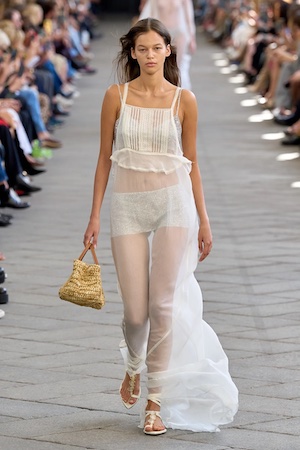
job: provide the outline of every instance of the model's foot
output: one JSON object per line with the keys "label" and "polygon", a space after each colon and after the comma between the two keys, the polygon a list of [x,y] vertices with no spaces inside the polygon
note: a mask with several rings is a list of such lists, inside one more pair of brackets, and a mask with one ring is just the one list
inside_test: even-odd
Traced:
{"label": "model's foot", "polygon": [[128,408],[130,408],[135,405],[135,404],[138,400],[139,399],[141,394],[140,383],[140,374],[136,374],[132,376],[130,376],[126,371],[126,374],[119,391],[122,399],[123,404]]}
{"label": "model's foot", "polygon": [[145,416],[144,433],[150,435],[158,435],[166,433],[167,430],[165,426],[162,421],[160,414],[160,406],[153,402],[149,400],[148,399],[147,408],[146,406]]}

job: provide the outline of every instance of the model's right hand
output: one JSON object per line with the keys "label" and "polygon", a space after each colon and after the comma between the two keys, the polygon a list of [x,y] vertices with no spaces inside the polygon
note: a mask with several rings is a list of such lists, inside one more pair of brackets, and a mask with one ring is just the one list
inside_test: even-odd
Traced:
{"label": "model's right hand", "polygon": [[100,223],[99,219],[90,219],[89,223],[84,235],[84,241],[83,239],[84,246],[88,246],[88,243],[92,242],[95,248],[97,247],[98,237],[100,229]]}

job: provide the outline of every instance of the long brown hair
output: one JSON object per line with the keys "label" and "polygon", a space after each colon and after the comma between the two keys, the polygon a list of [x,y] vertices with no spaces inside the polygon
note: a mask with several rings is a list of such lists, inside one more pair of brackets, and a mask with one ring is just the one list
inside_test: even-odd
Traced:
{"label": "long brown hair", "polygon": [[122,83],[130,81],[136,78],[140,75],[140,69],[137,60],[132,58],[131,53],[131,49],[135,47],[136,40],[139,35],[146,33],[150,31],[154,31],[162,37],[166,46],[170,44],[171,52],[170,56],[166,58],[164,65],[164,77],[170,82],[175,85],[180,85],[180,72],[177,63],[176,48],[171,43],[171,37],[166,27],[158,19],[148,18],[139,21],[131,28],[127,34],[123,35],[120,39],[121,49],[116,60],[117,66],[117,74],[119,82]]}

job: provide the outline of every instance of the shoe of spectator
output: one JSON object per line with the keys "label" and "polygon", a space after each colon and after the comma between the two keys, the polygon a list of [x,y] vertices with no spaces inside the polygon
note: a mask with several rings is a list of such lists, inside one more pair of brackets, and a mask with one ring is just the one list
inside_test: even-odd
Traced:
{"label": "shoe of spectator", "polygon": [[81,67],[83,68],[78,69],[80,73],[85,74],[94,74],[98,71],[96,69],[86,65],[87,66]]}
{"label": "shoe of spectator", "polygon": [[79,97],[80,96],[80,92],[77,90],[73,92],[73,94],[72,98],[75,99]]}
{"label": "shoe of spectator", "polygon": [[68,82],[64,83],[63,89],[62,87],[61,90],[62,91],[65,93],[74,93],[72,92],[76,91],[76,86]]}
{"label": "shoe of spectator", "polygon": [[[13,219],[13,215],[9,214],[1,214],[1,216],[7,218],[7,219],[11,220]],[[0,261],[5,259],[5,257],[0,251]]]}
{"label": "shoe of spectator", "polygon": [[85,58],[84,56],[80,55],[77,56],[72,58],[72,64],[76,69],[77,70],[85,66],[90,61],[89,58]]}
{"label": "shoe of spectator", "polygon": [[39,140],[35,140],[32,144],[32,156],[39,160],[50,159],[52,158],[53,154],[51,149],[47,148],[41,146]]}
{"label": "shoe of spectator", "polygon": [[289,126],[293,125],[299,120],[299,116],[295,114],[286,115],[282,114],[277,114],[279,115],[275,115],[274,118],[275,123],[282,125]]}
{"label": "shoe of spectator", "polygon": [[69,107],[73,105],[74,101],[72,99],[68,99],[59,94],[57,94],[54,98],[54,102],[60,104],[64,107]]}
{"label": "shoe of spectator", "polygon": [[294,135],[289,135],[284,138],[281,142],[281,145],[289,146],[294,145],[300,145],[300,136],[293,134]]}
{"label": "shoe of spectator", "polygon": [[16,176],[16,184],[15,189],[21,188],[20,189],[26,192],[37,192],[41,190],[41,188],[37,186],[31,184],[31,181],[29,177],[26,173],[21,173]]}
{"label": "shoe of spectator", "polygon": [[270,98],[265,102],[266,103],[261,104],[263,109],[267,109],[271,110],[274,109],[275,105],[275,103],[274,99]]}
{"label": "shoe of spectator", "polygon": [[[56,115],[65,116],[69,116],[70,114],[70,112],[64,109],[62,105],[58,103],[59,104],[55,104],[53,108],[53,114]],[[49,120],[48,123],[50,120],[49,118]]]}
{"label": "shoe of spectator", "polygon": [[[8,295],[7,290],[5,288],[1,287],[0,290],[0,304],[4,304],[8,303],[9,298]],[[1,309],[0,311],[2,311]]]}
{"label": "shoe of spectator", "polygon": [[73,75],[73,79],[76,80],[78,80],[82,78],[81,74],[77,71],[75,71]]}
{"label": "shoe of spectator", "polygon": [[26,167],[26,170],[28,174],[32,176],[37,175],[43,173],[47,172],[46,171],[46,169],[40,169],[33,167],[28,167],[30,166]]}
{"label": "shoe of spectator", "polygon": [[26,160],[29,166],[32,167],[37,167],[44,166],[45,162],[46,161],[35,158],[31,155],[26,155]]}
{"label": "shoe of spectator", "polygon": [[27,197],[31,195],[31,193],[29,192],[27,192],[21,188],[15,187],[15,189],[14,189],[16,193],[19,197],[27,196]]}
{"label": "shoe of spectator", "polygon": [[4,215],[0,214],[0,227],[4,227],[7,226],[11,224],[10,219],[9,219]]}
{"label": "shoe of spectator", "polygon": [[41,142],[41,146],[43,147],[47,147],[51,149],[57,149],[62,147],[62,145],[61,141],[58,140],[51,137],[47,137],[49,138],[42,139]]}
{"label": "shoe of spectator", "polygon": [[14,189],[10,188],[9,191],[9,197],[6,203],[4,204],[3,204],[1,199],[1,206],[4,207],[9,207],[17,209],[23,209],[27,208],[31,206],[29,202],[22,202],[20,198],[16,192],[15,193]]}
{"label": "shoe of spectator", "polygon": [[259,103],[262,107],[263,106],[267,103],[268,99],[266,97],[262,96],[257,99],[258,105]]}
{"label": "shoe of spectator", "polygon": [[9,188],[8,188],[3,184],[1,184],[0,187],[0,204],[1,206],[5,206],[9,198]]}
{"label": "shoe of spectator", "polygon": [[64,122],[65,121],[57,118],[58,117],[52,116],[48,121],[47,126],[46,126],[49,133],[53,133],[55,130],[55,129],[60,127],[63,126]]}
{"label": "shoe of spectator", "polygon": [[83,55],[83,59],[84,58],[89,61],[92,61],[90,60],[94,59],[95,55],[93,53],[89,51],[85,51]]}
{"label": "shoe of spectator", "polygon": [[77,88],[73,84],[69,83],[66,83],[64,86],[63,92],[66,93],[72,93],[74,98],[78,97],[80,94],[80,93]]}
{"label": "shoe of spectator", "polygon": [[294,134],[292,127],[288,127],[285,131],[284,129],[284,133],[286,136],[290,136]]}
{"label": "shoe of spectator", "polygon": [[4,311],[0,309],[0,318],[3,318],[5,316],[5,312]]}
{"label": "shoe of spectator", "polygon": [[60,90],[59,94],[57,95],[60,95],[66,99],[72,99],[73,95],[73,92],[69,91],[70,92],[65,92],[64,90]]}

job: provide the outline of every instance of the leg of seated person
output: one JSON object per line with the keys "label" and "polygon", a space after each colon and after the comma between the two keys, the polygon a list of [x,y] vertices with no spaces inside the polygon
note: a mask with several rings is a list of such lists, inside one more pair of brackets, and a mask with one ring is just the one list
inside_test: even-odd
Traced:
{"label": "leg of seated person", "polygon": [[281,66],[280,65],[277,61],[272,67],[272,70],[270,74],[270,84],[268,92],[268,98],[274,98],[277,86],[280,73]]}
{"label": "leg of seated person", "polygon": [[38,93],[35,89],[28,87],[24,87],[23,89],[19,91],[19,97],[25,101],[27,105],[37,132],[38,134],[46,131],[46,127],[42,119],[39,101],[38,94]]}
{"label": "leg of seated person", "polygon": [[19,113],[20,119],[23,125],[30,142],[32,142],[37,139],[38,139],[37,133],[33,122],[29,111],[26,106],[25,104],[20,111]]}
{"label": "leg of seated person", "polygon": [[290,80],[290,88],[291,94],[292,106],[293,110],[295,109],[300,100],[300,70],[297,70],[293,75]]}
{"label": "leg of seated person", "polygon": [[280,109],[281,112],[283,112],[287,109],[291,109],[292,104],[291,103],[291,97],[289,89],[287,89],[286,85],[289,81],[290,78],[295,71],[293,63],[283,63],[281,67],[276,88],[275,93],[275,103],[276,107]]}
{"label": "leg of seated person", "polygon": [[51,102],[54,95],[54,83],[53,76],[49,71],[45,70],[36,69],[35,72],[35,79],[37,87],[39,92],[47,95]]}
{"label": "leg of seated person", "polygon": [[54,95],[58,94],[60,91],[63,83],[57,72],[53,63],[49,60],[46,60],[41,67],[43,70],[47,71],[52,75],[53,79],[53,81]]}
{"label": "leg of seated person", "polygon": [[[9,186],[7,181],[8,179],[8,177],[3,164],[5,150],[3,146],[3,152],[4,150],[3,156],[1,153],[0,164],[0,204],[1,206],[3,200],[5,205],[8,199],[8,194]],[[0,254],[0,261],[1,259],[1,252]]]}
{"label": "leg of seated person", "polygon": [[16,176],[22,172],[22,168],[13,139],[7,126],[3,125],[0,125],[0,139],[5,149],[5,153],[4,157],[5,167],[8,179],[9,185],[13,187],[16,182]]}
{"label": "leg of seated person", "polygon": [[19,147],[18,140],[12,137],[8,127],[4,125],[0,125],[0,139],[3,145],[4,149],[4,160],[8,183],[11,188],[17,185],[22,184],[26,192],[31,192],[40,190],[40,188],[32,185],[30,179],[26,178],[23,173],[22,158],[20,158],[20,154],[25,159],[25,155]]}
{"label": "leg of seated person", "polygon": [[65,84],[67,81],[68,66],[66,58],[63,55],[59,54],[55,53],[57,54],[52,55],[51,60],[57,73],[60,78],[62,82],[62,84]]}
{"label": "leg of seated person", "polygon": [[19,116],[17,112],[11,108],[7,109],[14,119],[16,124],[16,132],[20,146],[23,151],[25,155],[31,154],[32,152],[32,148],[28,137],[21,121]]}
{"label": "leg of seated person", "polygon": [[46,126],[42,118],[39,99],[39,94],[35,89],[27,87],[22,89],[19,93],[19,95],[26,103],[29,109],[37,133],[38,139],[42,141],[43,145],[48,146],[52,148],[61,148],[61,143],[59,140],[52,138],[49,132],[47,131]]}

